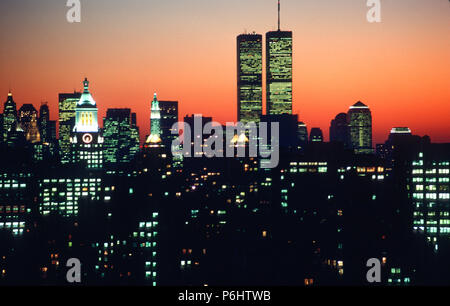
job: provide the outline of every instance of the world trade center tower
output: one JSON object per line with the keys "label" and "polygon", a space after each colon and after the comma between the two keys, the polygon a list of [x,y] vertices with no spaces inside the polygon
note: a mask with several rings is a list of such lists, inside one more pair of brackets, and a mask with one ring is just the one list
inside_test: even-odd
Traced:
{"label": "world trade center tower", "polygon": [[237,79],[238,98],[237,96],[238,106],[237,115],[238,121],[245,123],[252,122],[258,122],[262,113],[262,35],[256,34],[242,34],[237,37],[237,70],[238,74]]}
{"label": "world trade center tower", "polygon": [[292,31],[270,31],[266,35],[266,97],[267,115],[292,114]]}

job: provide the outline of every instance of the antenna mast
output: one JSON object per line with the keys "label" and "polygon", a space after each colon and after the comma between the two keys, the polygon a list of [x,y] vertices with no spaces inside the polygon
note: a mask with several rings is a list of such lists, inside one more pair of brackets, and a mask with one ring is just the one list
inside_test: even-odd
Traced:
{"label": "antenna mast", "polygon": [[280,0],[278,0],[278,31],[280,31]]}

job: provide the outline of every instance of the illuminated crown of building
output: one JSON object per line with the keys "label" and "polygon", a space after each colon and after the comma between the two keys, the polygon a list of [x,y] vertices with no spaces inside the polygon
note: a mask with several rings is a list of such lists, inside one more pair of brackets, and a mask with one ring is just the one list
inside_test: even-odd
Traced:
{"label": "illuminated crown of building", "polygon": [[360,101],[358,101],[358,102],[351,106],[350,105],[350,109],[369,109],[369,107]]}
{"label": "illuminated crown of building", "polygon": [[99,128],[98,126],[97,111],[96,103],[89,91],[89,82],[86,77],[83,82],[84,90],[77,104],[76,109],[76,120],[74,130],[76,132],[98,132]]}
{"label": "illuminated crown of building", "polygon": [[89,91],[89,82],[86,77],[84,81],[83,80],[83,85],[84,89],[79,101],[78,100],[77,106],[96,106],[96,103],[91,94]]}
{"label": "illuminated crown of building", "polygon": [[148,144],[156,144],[161,142],[161,137],[160,139],[161,134],[160,119],[161,118],[160,111],[159,102],[157,99],[157,95],[155,92],[154,95],[153,99],[151,103],[151,123],[150,134],[147,139],[146,142]]}

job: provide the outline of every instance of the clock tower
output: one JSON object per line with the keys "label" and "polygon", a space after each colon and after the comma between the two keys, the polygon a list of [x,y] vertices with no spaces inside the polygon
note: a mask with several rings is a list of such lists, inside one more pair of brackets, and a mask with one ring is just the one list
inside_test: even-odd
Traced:
{"label": "clock tower", "polygon": [[89,90],[89,82],[86,77],[83,82],[84,90],[76,106],[75,124],[71,138],[72,148],[72,162],[77,163],[83,161],[87,163],[87,168],[102,168],[103,162],[103,137],[102,137],[98,126],[97,109],[96,103]]}

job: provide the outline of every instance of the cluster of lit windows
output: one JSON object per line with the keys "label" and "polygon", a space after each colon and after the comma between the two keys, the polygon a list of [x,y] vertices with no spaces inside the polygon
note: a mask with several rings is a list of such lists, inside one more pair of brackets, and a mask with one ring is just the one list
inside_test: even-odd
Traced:
{"label": "cluster of lit windows", "polygon": [[291,162],[290,165],[289,172],[292,173],[327,173],[328,169],[327,164],[327,162]]}
{"label": "cluster of lit windows", "polygon": [[[79,160],[86,160],[88,168],[101,168],[103,163],[103,154],[101,150],[84,150],[80,149],[78,153],[78,156]],[[87,145],[80,145],[83,147],[89,148],[92,146],[89,144]],[[100,146],[96,144],[92,145],[95,148],[100,148]]]}
{"label": "cluster of lit windows", "polygon": [[142,254],[147,257],[145,260],[144,271],[145,279],[151,282],[153,286],[157,286],[157,246],[158,244],[156,240],[158,236],[158,212],[153,212],[151,220],[139,222],[138,231],[133,232],[132,237],[138,242],[137,246],[147,251]]}
{"label": "cluster of lit windows", "polygon": [[19,235],[23,234],[25,226],[25,219],[24,221],[25,214],[31,213],[31,209],[28,204],[30,203],[32,199],[28,197],[29,193],[27,189],[28,185],[25,181],[32,176],[28,173],[8,174],[3,172],[0,176],[0,229],[6,229],[11,231],[13,235]]}
{"label": "cluster of lit windows", "polygon": [[412,187],[411,196],[413,203],[414,210],[413,215],[413,229],[425,232],[429,239],[434,236],[430,241],[436,242],[436,236],[444,235],[447,236],[450,234],[450,221],[448,208],[450,197],[450,163],[446,161],[440,162],[433,161],[425,163],[423,151],[419,155],[419,160],[412,161],[411,182],[413,183]]}
{"label": "cluster of lit windows", "polygon": [[0,230],[3,229],[7,229],[12,231],[13,235],[17,236],[18,235],[22,235],[25,228],[25,222],[0,222]]}
{"label": "cluster of lit windows", "polygon": [[111,195],[107,195],[114,187],[106,187],[102,188],[102,180],[99,178],[86,178],[82,179],[78,178],[73,179],[69,178],[63,178],[61,179],[44,179],[39,182],[39,193],[40,201],[39,212],[44,215],[48,214],[52,211],[57,211],[66,217],[71,216],[76,216],[78,213],[78,202],[80,197],[88,197],[92,200],[100,200],[100,195],[103,191],[105,194],[104,199],[109,200]]}

